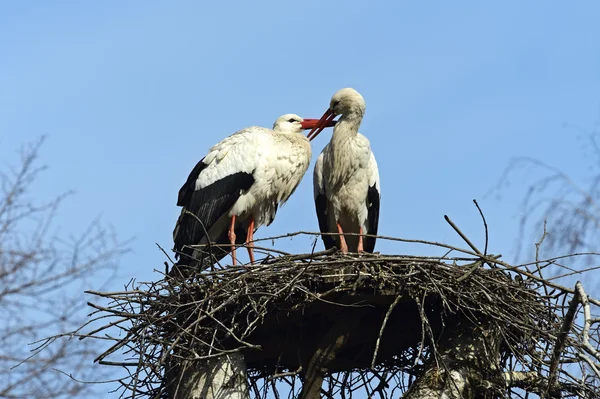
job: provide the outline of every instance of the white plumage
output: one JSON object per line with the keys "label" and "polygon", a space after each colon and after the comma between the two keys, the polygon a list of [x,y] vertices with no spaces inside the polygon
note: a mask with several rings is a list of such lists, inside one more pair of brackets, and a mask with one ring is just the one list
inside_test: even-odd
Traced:
{"label": "white plumage", "polygon": [[[311,157],[311,145],[301,131],[315,127],[317,119],[305,119],[293,114],[286,114],[276,120],[272,130],[261,127],[250,127],[237,132],[212,147],[207,154],[194,168],[179,192],[178,205],[184,207],[174,230],[175,251],[181,256],[178,264],[194,265],[199,262],[204,267],[211,265],[230,251],[235,265],[235,245],[253,241],[253,234],[262,224],[269,225],[273,220],[279,207],[291,196],[307,170]],[[206,245],[219,244],[209,249],[193,250],[188,245]],[[251,261],[255,261],[251,243],[248,249]]]}
{"label": "white plumage", "polygon": [[[332,138],[317,159],[314,171],[314,188],[315,204],[321,233],[350,233],[376,235],[378,228],[380,193],[379,175],[376,161],[367,138],[358,132],[366,107],[363,97],[354,89],[346,88],[339,91],[332,97],[329,108],[308,136],[311,140],[315,138],[326,124],[332,122],[336,115],[341,115],[334,129]],[[351,235],[342,236],[321,235],[326,248],[338,247],[343,252],[373,252],[376,238]]]}

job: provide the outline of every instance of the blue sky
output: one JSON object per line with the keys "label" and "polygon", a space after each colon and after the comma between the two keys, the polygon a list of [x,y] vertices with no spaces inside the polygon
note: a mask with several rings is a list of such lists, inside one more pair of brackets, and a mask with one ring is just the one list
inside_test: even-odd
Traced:
{"label": "blue sky", "polygon": [[[565,122],[591,128],[600,116],[600,4],[594,1],[562,2],[450,2],[440,3],[389,1],[375,2],[306,0],[301,2],[168,2],[146,1],[112,2],[4,2],[0,7],[0,166],[16,163],[16,149],[23,143],[48,134],[41,160],[51,168],[36,188],[36,194],[47,199],[69,189],[77,190],[59,214],[60,231],[78,233],[97,215],[113,225],[121,238],[134,237],[132,252],[121,260],[119,287],[133,277],[143,281],[156,278],[151,269],[160,268],[164,259],[154,243],[170,248],[172,230],[180,209],[175,206],[178,190],[192,168],[209,147],[235,131],[251,125],[270,126],[280,114],[293,113],[312,118],[321,116],[335,90],[349,86],[361,91],[368,104],[361,132],[369,137],[378,160],[382,183],[380,234],[437,241],[465,246],[442,218],[447,213],[476,244],[483,246],[482,223],[471,199],[478,198],[490,226],[490,252],[502,253],[509,262],[517,233],[517,213],[526,180],[517,179],[499,196],[484,196],[497,181],[511,156],[528,155],[560,167],[575,176],[584,176],[589,161],[581,156],[582,143]],[[256,238],[318,228],[312,200],[312,168],[271,227],[260,229]],[[389,253],[423,252],[427,249],[380,241],[376,249]],[[305,238],[281,243],[286,250],[308,251],[310,241]],[[328,140],[327,132],[314,141],[315,157]]]}

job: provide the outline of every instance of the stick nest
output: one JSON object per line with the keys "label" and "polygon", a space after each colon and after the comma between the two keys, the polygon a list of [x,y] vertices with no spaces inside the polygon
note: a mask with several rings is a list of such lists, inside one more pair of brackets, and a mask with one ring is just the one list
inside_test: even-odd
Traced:
{"label": "stick nest", "polygon": [[[325,252],[300,255],[267,256],[260,264],[236,266],[198,273],[183,281],[167,277],[152,283],[131,283],[124,292],[94,293],[98,300],[108,297],[108,305],[89,303],[96,309],[93,321],[103,325],[90,332],[76,332],[83,338],[95,337],[115,341],[97,360],[103,364],[125,367],[129,372],[121,381],[125,397],[166,397],[168,381],[165,377],[172,366],[187,360],[203,361],[233,351],[244,352],[254,397],[266,397],[268,392],[293,397],[300,387],[299,376],[321,338],[334,323],[363,314],[359,327],[352,331],[345,346],[328,365],[323,394],[332,396],[362,390],[370,394],[381,393],[381,397],[399,397],[429,361],[435,361],[439,342],[460,332],[466,326],[492,327],[501,332],[501,360],[496,366],[506,378],[506,385],[491,378],[491,388],[499,397],[510,396],[515,386],[533,392],[543,390],[538,381],[552,381],[549,396],[599,397],[598,377],[592,369],[599,362],[597,354],[597,331],[581,317],[569,315],[569,303],[579,305],[578,291],[548,282],[525,266],[515,267],[502,262],[496,257],[428,242],[461,253],[461,257],[427,257],[392,255],[342,255]],[[536,262],[538,272],[545,265],[556,264],[556,259]],[[287,394],[276,381],[287,383]]]}

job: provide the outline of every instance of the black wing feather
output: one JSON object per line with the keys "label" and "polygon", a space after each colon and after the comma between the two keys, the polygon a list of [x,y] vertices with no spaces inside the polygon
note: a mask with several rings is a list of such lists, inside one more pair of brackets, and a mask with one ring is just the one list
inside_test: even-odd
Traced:
{"label": "black wing feather", "polygon": [[[319,226],[321,233],[330,233],[328,226],[327,203],[326,197],[324,193],[319,193],[315,198],[316,213],[318,218]],[[332,235],[321,235],[322,240],[326,249],[336,247],[336,243]]]}
{"label": "black wing feather", "polygon": [[[376,186],[374,185],[369,187],[367,198],[367,205],[368,209],[367,220],[367,234],[373,235],[377,235],[378,229],[378,225],[380,202],[380,194]],[[372,237],[365,237],[364,242],[364,248],[365,252],[373,253],[375,246],[376,238]]]}
{"label": "black wing feather", "polygon": [[200,174],[208,165],[203,162],[205,158],[202,158],[195,166],[189,175],[186,181],[179,191],[178,196],[177,206],[185,206],[190,203],[191,197],[195,190],[196,182]]}
{"label": "black wing feather", "polygon": [[[191,255],[193,251],[183,248],[188,245],[196,245],[205,237],[206,233],[223,214],[227,213],[243,193],[251,187],[254,182],[253,174],[242,172],[234,173],[219,180],[200,190],[195,190],[195,183],[200,173],[206,166],[200,161],[196,166],[179,192],[178,205],[194,215],[182,214],[176,228],[177,232],[174,241],[176,251]],[[216,237],[210,237],[212,242],[223,244],[228,243],[227,231],[223,231]],[[245,229],[236,228],[237,238],[242,242],[246,239]],[[222,255],[229,253],[225,249]]]}

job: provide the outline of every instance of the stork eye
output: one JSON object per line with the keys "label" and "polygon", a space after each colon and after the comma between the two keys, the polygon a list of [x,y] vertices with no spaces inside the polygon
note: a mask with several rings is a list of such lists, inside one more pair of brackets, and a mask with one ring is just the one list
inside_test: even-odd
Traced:
{"label": "stork eye", "polygon": [[296,122],[296,120],[292,118],[293,119],[290,119],[287,121],[291,123]]}

